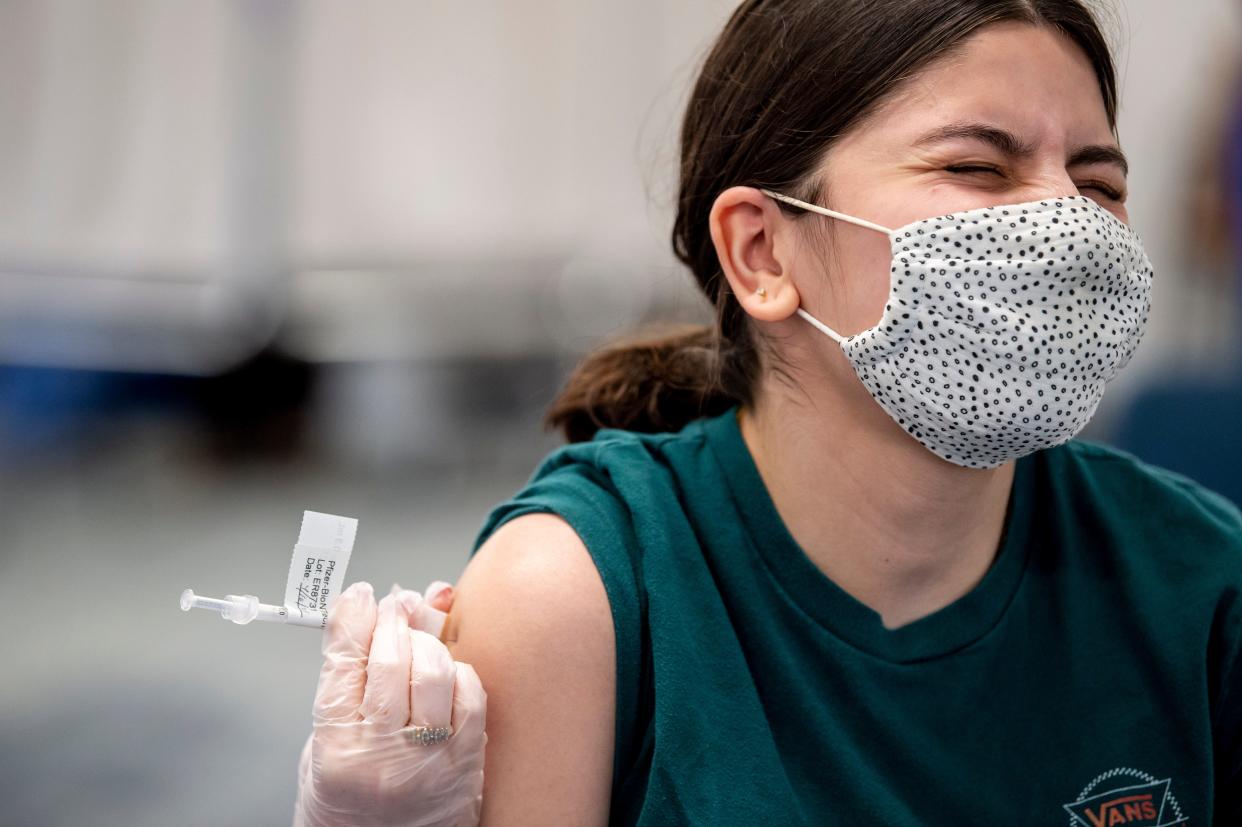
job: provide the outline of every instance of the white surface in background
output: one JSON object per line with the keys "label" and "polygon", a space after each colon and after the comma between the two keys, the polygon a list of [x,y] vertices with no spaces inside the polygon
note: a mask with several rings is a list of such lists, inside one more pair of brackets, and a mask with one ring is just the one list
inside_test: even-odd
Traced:
{"label": "white surface in background", "polygon": [[[333,359],[390,347],[384,358],[427,357],[427,341],[493,354],[502,329],[501,353],[597,338],[668,297],[694,296],[690,276],[676,268],[669,249],[681,111],[700,61],[734,4],[733,0],[637,0],[633,2],[397,0],[171,3],[154,0],[15,0],[0,7],[0,73],[19,82],[0,85],[0,274],[0,320],[11,334],[0,342],[0,359],[141,367],[143,360],[191,366],[211,344],[244,353],[265,342],[288,297],[278,271],[340,277],[337,294],[353,290],[352,273],[400,273],[367,298],[350,331],[298,343],[306,353]],[[1131,213],[1158,270],[1151,330],[1113,397],[1170,358],[1212,359],[1225,319],[1185,286],[1179,252],[1189,158],[1197,143],[1221,52],[1236,47],[1240,11],[1233,0],[1196,0],[1192,7],[1163,0],[1116,0],[1123,86],[1120,136],[1133,162]],[[534,290],[550,281],[556,313],[467,315],[476,295]],[[466,261],[453,291],[427,261]],[[408,311],[422,329],[406,340],[384,318]],[[441,311],[420,318],[423,282],[440,293]],[[503,262],[548,261],[545,271],[508,271]],[[218,286],[182,292],[153,289],[152,282]],[[582,274],[613,281],[602,289],[579,289]]]}
{"label": "white surface in background", "polygon": [[0,362],[193,373],[220,371],[253,353],[271,338],[283,291],[278,282],[283,265],[276,248],[283,238],[282,205],[285,187],[274,147],[284,138],[282,55],[289,4],[229,2],[167,3],[157,0],[17,0],[0,5],[0,215]]}

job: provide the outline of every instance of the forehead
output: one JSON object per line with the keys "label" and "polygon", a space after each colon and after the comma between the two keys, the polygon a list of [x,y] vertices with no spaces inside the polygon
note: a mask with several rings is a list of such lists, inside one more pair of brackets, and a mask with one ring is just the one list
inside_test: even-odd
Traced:
{"label": "forehead", "polygon": [[1114,142],[1096,72],[1086,54],[1067,36],[1054,28],[1007,22],[984,27],[960,44],[954,52],[937,60],[903,83],[849,138],[907,144],[939,125],[962,121],[986,122],[1010,131],[1031,142],[1059,146]]}

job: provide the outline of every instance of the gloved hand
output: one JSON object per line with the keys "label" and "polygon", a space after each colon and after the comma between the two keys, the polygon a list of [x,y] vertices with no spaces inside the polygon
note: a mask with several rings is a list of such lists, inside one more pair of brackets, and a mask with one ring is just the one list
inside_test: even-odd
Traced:
{"label": "gloved hand", "polygon": [[[486,694],[471,665],[454,662],[447,648],[436,637],[417,628],[429,604],[447,611],[451,586],[438,582],[428,587],[429,602],[416,592],[396,587],[376,605],[371,585],[357,581],[344,590],[330,609],[323,640],[324,661],[314,702],[313,729],[301,755],[294,827],[334,827],[478,825],[482,801]],[[450,727],[453,734],[441,743],[422,743],[417,727]]]}

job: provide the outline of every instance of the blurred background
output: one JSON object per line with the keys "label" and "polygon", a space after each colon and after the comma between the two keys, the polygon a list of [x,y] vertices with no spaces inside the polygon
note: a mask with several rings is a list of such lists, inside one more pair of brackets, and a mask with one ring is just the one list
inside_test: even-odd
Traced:
{"label": "blurred background", "polygon": [[[257,623],[243,628],[175,607],[179,591],[252,593],[277,601],[304,508],[361,519],[349,578],[421,589],[432,579],[455,580],[488,509],[518,488],[557,440],[539,429],[540,415],[577,357],[601,340],[652,319],[708,319],[706,307],[669,250],[679,117],[698,61],[735,5],[735,0],[477,0],[302,0],[0,0],[0,600],[8,626],[0,642],[0,825],[288,824],[320,658],[318,633]],[[1130,212],[1156,266],[1155,308],[1146,340],[1085,434],[1192,476],[1242,504],[1242,286],[1237,245],[1242,233],[1242,10],[1234,0],[1123,0],[1112,25],[1123,80],[1122,143],[1132,163]]]}

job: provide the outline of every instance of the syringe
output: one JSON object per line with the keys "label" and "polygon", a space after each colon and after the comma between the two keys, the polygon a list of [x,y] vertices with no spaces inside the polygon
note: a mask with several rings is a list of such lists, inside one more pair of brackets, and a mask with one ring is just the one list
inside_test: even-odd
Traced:
{"label": "syringe", "polygon": [[[216,611],[225,619],[241,625],[257,620],[321,629],[325,628],[330,605],[339,593],[352,550],[357,526],[357,519],[306,510],[291,560],[283,605],[262,604],[256,596],[230,594],[221,599],[199,596],[187,587],[180,596],[180,607],[184,612],[196,607]],[[410,616],[410,626],[437,636],[441,634],[447,615],[424,602]],[[393,592],[400,588],[394,584]]]}
{"label": "syringe", "polygon": [[[180,606],[184,612],[196,607],[219,612],[221,617],[239,624],[246,624],[255,619],[314,628],[323,628],[325,619],[319,612],[291,613],[287,607],[261,603],[255,595],[227,595],[222,599],[199,596],[188,588],[181,593]],[[425,603],[411,616],[410,626],[439,637],[442,633],[447,614]],[[396,592],[399,588],[395,584],[392,591]]]}
{"label": "syringe", "polygon": [[[223,599],[213,598],[196,595],[191,589],[187,588],[181,593],[180,606],[183,611],[188,611],[192,608],[201,608],[219,612],[223,618],[238,624],[246,624],[256,619],[272,622],[287,623],[289,619],[289,613],[286,607],[261,603],[255,595],[226,595]],[[319,622],[311,624],[297,624],[318,627]]]}
{"label": "syringe", "polygon": [[329,605],[340,591],[354,543],[357,526],[357,519],[305,510],[297,541],[293,548],[283,604],[279,605],[262,603],[255,595],[228,594],[223,599],[198,596],[188,587],[180,596],[180,606],[185,612],[195,607],[216,611],[225,619],[244,625],[256,619],[265,621],[324,629]]}

